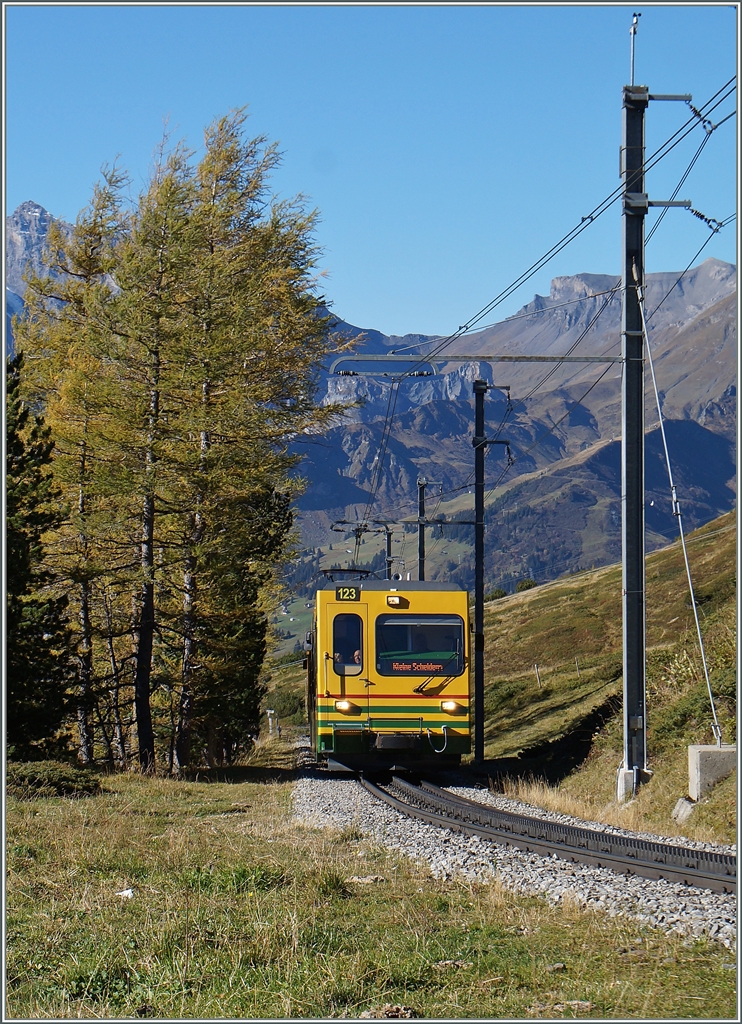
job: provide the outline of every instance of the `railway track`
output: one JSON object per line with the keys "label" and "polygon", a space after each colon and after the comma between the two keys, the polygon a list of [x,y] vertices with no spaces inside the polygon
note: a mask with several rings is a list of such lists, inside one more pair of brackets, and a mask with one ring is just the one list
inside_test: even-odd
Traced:
{"label": "railway track", "polygon": [[450,793],[424,781],[417,786],[395,776],[387,787],[381,787],[365,779],[360,779],[368,792],[403,814],[437,825],[546,857],[557,856],[562,859],[605,868],[619,874],[629,873],[652,879],[660,878],[718,892],[736,893],[736,856],[695,849],[579,827],[500,810]]}

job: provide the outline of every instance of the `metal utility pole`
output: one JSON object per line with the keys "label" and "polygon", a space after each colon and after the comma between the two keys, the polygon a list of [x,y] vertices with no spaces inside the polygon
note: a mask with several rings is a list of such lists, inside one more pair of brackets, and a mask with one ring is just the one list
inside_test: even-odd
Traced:
{"label": "metal utility pole", "polygon": [[509,454],[509,442],[504,440],[486,439],[485,430],[484,397],[490,386],[486,381],[479,379],[473,382],[475,401],[475,430],[472,442],[475,452],[475,608],[474,635],[474,761],[481,762],[484,758],[484,552],[485,484],[484,463],[486,447],[490,444],[502,444],[507,446]]}
{"label": "metal utility pole", "polygon": [[392,575],[392,565],[393,561],[392,552],[392,531],[390,526],[386,525],[385,527],[386,541],[386,556],[385,560],[386,564],[386,579],[391,581]]}
{"label": "metal utility pole", "polygon": [[426,477],[422,476],[417,479],[418,493],[418,580],[425,581],[425,535],[424,531],[426,522],[425,515],[425,489],[427,485]]}
{"label": "metal utility pole", "polygon": [[475,612],[474,637],[474,762],[481,762],[484,757],[484,463],[487,440],[485,435],[484,400],[488,385],[484,380],[479,379],[472,382],[475,399],[475,429],[472,443],[475,450]]}
{"label": "metal utility pole", "polygon": [[631,84],[623,88],[623,136],[621,152],[621,173],[623,184],[622,339],[622,444],[621,453],[623,662],[623,699],[624,733],[623,760],[617,774],[617,799],[621,801],[636,793],[638,785],[652,775],[647,769],[646,734],[646,630],[645,584],[644,435],[644,339],[640,295],[644,293],[644,218],[650,206],[690,206],[688,201],[649,201],[645,188],[644,162],[645,156],[644,119],[649,100],[691,100],[690,96],[668,95],[650,95],[648,87],[633,84],[635,38],[639,15],[634,15],[631,30]]}
{"label": "metal utility pole", "polygon": [[622,163],[623,192],[622,341],[623,372],[622,383],[622,456],[621,460],[622,500],[622,566],[624,751],[622,766],[619,770],[618,795],[621,800],[629,788],[634,792],[646,765],[645,654],[645,546],[644,497],[644,341],[637,285],[644,286],[644,217],[648,206],[644,186],[644,117],[649,99],[648,87],[630,85],[623,89],[623,130]]}
{"label": "metal utility pole", "polygon": [[634,13],[632,17],[633,18],[630,30],[631,47],[630,66],[630,83],[633,88],[634,82],[634,68],[635,46],[635,38],[638,26],[638,20],[642,13]]}

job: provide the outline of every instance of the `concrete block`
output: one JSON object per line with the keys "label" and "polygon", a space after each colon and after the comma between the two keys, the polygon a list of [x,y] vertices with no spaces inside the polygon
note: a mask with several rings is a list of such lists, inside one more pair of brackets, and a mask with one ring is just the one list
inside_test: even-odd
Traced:
{"label": "concrete block", "polygon": [[725,744],[720,747],[715,745],[689,745],[688,750],[689,780],[689,796],[695,803],[701,799],[720,781],[732,773],[737,765],[736,745]]}
{"label": "concrete block", "polygon": [[679,823],[685,822],[690,816],[695,805],[692,801],[685,797],[681,797],[677,802],[672,813],[672,818]]}
{"label": "concrete block", "polygon": [[627,770],[620,767],[617,772],[617,792],[616,799],[618,803],[622,803],[632,799],[633,795],[634,775],[633,770]]}
{"label": "concrete block", "polygon": [[[634,795],[633,791],[634,787],[634,773],[633,769],[625,769],[621,767],[617,770],[617,780],[616,799],[618,803],[622,803],[632,799]],[[637,773],[637,784],[640,786],[650,781],[654,772],[648,769],[640,769]]]}

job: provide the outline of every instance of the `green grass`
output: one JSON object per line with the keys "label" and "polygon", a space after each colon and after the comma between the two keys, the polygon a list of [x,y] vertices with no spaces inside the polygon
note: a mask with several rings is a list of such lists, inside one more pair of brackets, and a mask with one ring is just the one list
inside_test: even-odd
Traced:
{"label": "green grass", "polygon": [[[564,901],[557,907],[489,885],[435,880],[426,868],[373,845],[354,826],[335,832],[302,827],[289,813],[296,752],[288,743],[303,727],[286,720],[282,740],[264,736],[239,769],[200,771],[188,780],[143,779],[132,775],[99,777],[60,765],[12,766],[6,815],[6,1017],[15,1019],[160,1017],[164,1019],[357,1017],[360,1012],[398,1004],[425,1018],[734,1019],[736,1011],[734,957],[713,942],[679,939],[624,919],[612,919]],[[494,602],[487,612],[487,753],[505,756],[565,735],[620,688],[620,573],[612,566]],[[613,717],[595,734],[588,759],[557,786],[513,780],[508,791],[543,806],[670,835],[678,833],[670,812],[687,787],[687,743],[709,740],[709,712],[676,545],[648,559],[648,719],[652,779],[628,805],[616,806],[613,789],[621,748],[621,720]],[[692,536],[690,550],[714,686],[726,740],[734,740],[736,649],[734,523],[727,517]],[[733,841],[736,834],[736,777],[720,783],[681,828],[688,837]],[[304,690],[302,666],[273,664],[264,707],[291,707]],[[89,783],[85,799],[59,797],[82,781]],[[382,875],[383,883],[362,886],[349,880],[356,875]]]}
{"label": "green grass", "polygon": [[[320,831],[298,824],[290,815],[290,783],[166,781],[120,776],[104,780],[104,792],[85,801],[50,797],[30,801],[10,798],[7,809],[7,1017],[32,1019],[84,1017],[259,1018],[350,1016],[389,1004],[411,1007],[418,1016],[448,1019],[562,1017],[633,1019],[647,1016],[691,1019],[734,1016],[735,974],[730,953],[712,943],[671,938],[628,921],[610,919],[568,904],[551,908],[543,900],[506,894],[498,885],[474,885],[433,880],[424,864],[414,864],[361,839],[357,830]],[[364,874],[380,874],[385,882],[363,886],[348,880]]]}
{"label": "green grass", "polygon": [[[672,809],[688,788],[687,745],[713,742],[711,710],[701,662],[680,545],[676,543],[647,558],[647,700],[648,760],[654,776],[629,806],[615,805],[615,771],[622,758],[622,720],[619,713],[596,732],[587,760],[556,787],[512,783],[507,790],[539,805],[621,825],[705,840],[736,841],[736,778],[730,778],[716,788],[681,828],[672,820]],[[594,709],[616,696],[618,709],[622,690],[620,566],[611,566],[492,603],[487,612],[485,755],[489,758],[515,757],[528,749],[572,734]],[[688,537],[688,551],[712,688],[725,743],[736,741],[736,540],[734,515],[729,513]],[[540,686],[534,669],[539,664]]]}

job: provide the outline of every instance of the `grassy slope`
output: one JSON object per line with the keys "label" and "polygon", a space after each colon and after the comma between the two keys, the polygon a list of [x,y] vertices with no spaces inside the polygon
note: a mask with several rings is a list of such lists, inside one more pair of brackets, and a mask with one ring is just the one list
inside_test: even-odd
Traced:
{"label": "grassy slope", "polygon": [[[450,1019],[493,1019],[553,1017],[733,1019],[735,1006],[734,954],[712,943],[684,941],[625,920],[504,892],[496,885],[472,885],[432,879],[424,863],[414,864],[362,839],[354,828],[338,833],[300,825],[290,815],[291,773],[273,770],[286,781],[262,782],[246,767],[230,782],[191,782],[123,776],[106,778],[102,794],[84,799],[9,799],[7,807],[6,961],[7,1001],[4,1019],[159,1017],[165,1019],[357,1017],[361,1010],[393,1004],[411,1007],[417,1016]],[[355,884],[351,876],[381,876],[383,882]]]}
{"label": "grassy slope", "polygon": [[[621,566],[612,566],[544,586],[489,604],[486,616],[486,758],[509,757],[574,732],[594,709],[621,692]],[[629,809],[613,806],[616,769],[622,757],[622,721],[618,714],[595,735],[588,760],[560,784],[562,807],[572,798],[572,809],[597,818],[657,829],[668,835],[679,832],[670,815],[677,800],[687,792],[687,744],[713,742],[710,708],[699,655],[680,544],[676,543],[647,557],[647,702],[649,762],[656,776]],[[690,535],[688,549],[712,684],[725,742],[735,742],[736,689],[735,598],[736,589],[735,518],[732,512]],[[682,828],[685,835],[734,841],[735,779],[722,783]],[[531,791],[531,799],[560,806],[556,793]],[[540,687],[534,666],[539,665]]]}

